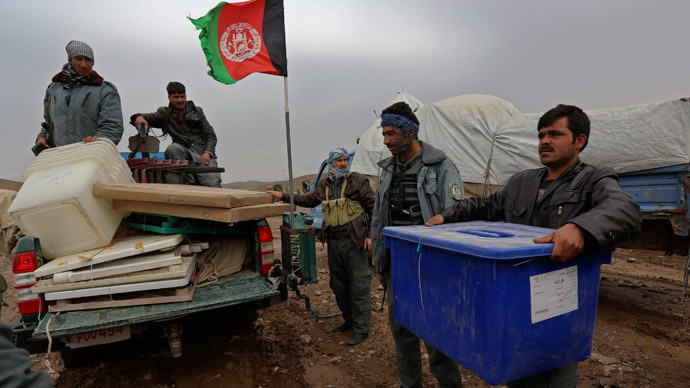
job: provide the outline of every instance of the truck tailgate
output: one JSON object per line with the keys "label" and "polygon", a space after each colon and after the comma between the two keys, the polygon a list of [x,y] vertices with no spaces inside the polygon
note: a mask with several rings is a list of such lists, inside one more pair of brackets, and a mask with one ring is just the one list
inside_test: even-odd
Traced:
{"label": "truck tailgate", "polygon": [[[215,283],[196,289],[192,301],[183,302],[92,310],[63,312],[50,323],[50,333],[52,338],[134,324],[177,317],[189,314],[247,302],[256,301],[279,296],[278,292],[257,273],[249,270],[244,271],[222,278]],[[47,339],[46,326],[50,317],[58,313],[48,313],[35,330],[32,338],[39,339]]]}

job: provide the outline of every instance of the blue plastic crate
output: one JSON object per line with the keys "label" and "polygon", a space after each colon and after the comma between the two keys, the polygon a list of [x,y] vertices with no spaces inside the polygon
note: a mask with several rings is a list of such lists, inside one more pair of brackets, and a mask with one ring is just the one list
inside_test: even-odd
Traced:
{"label": "blue plastic crate", "polygon": [[611,252],[581,255],[565,263],[551,262],[548,257],[553,249],[553,244],[535,244],[531,239],[552,233],[551,229],[504,223],[476,221],[432,227],[418,226],[384,228],[385,245],[392,250],[392,271],[396,321],[493,386],[588,358],[591,352],[601,264],[610,264]]}

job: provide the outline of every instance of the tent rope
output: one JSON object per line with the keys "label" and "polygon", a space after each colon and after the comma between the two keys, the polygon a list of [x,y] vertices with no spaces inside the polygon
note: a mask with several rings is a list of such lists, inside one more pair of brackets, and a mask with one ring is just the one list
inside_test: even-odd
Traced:
{"label": "tent rope", "polygon": [[490,171],[493,154],[494,147],[496,139],[496,133],[493,133],[491,144],[491,147],[488,160],[486,169],[483,175],[485,179],[484,184],[482,195],[484,197],[486,197],[489,193],[489,183]]}

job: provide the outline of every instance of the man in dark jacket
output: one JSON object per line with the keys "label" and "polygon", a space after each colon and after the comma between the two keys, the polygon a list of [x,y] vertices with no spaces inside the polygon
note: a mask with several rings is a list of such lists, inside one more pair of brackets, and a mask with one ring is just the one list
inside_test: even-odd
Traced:
{"label": "man in dark jacket", "polygon": [[[187,160],[200,163],[205,166],[217,167],[215,150],[217,142],[217,138],[214,130],[207,120],[201,107],[186,99],[186,89],[183,84],[173,81],[167,85],[169,103],[168,107],[160,107],[155,113],[137,113],[131,116],[130,123],[138,128],[142,123],[147,127],[162,128],[164,136],[168,134],[172,137],[173,143],[166,148],[165,155],[166,159],[181,160]],[[220,187],[221,183],[220,173],[202,173],[197,175],[199,183],[203,186]],[[191,174],[185,174],[184,179],[185,184],[196,184],[196,178]]]}
{"label": "man in dark jacket", "polygon": [[[372,275],[368,265],[368,252],[371,248],[371,220],[375,199],[375,193],[370,187],[368,179],[359,173],[349,172],[349,153],[343,148],[336,148],[329,153],[329,170],[328,177],[318,182],[316,188],[311,193],[294,195],[294,204],[310,208],[322,203],[324,214],[324,227],[321,232],[321,239],[327,238],[330,280],[329,284],[335,295],[338,306],[342,312],[344,322],[334,325],[334,332],[346,332],[353,329],[353,334],[347,339],[346,344],[351,346],[359,344],[368,336],[371,323],[371,311],[370,288]],[[285,202],[290,202],[290,194],[268,190],[269,193]]]}
{"label": "man in dark jacket", "polygon": [[[535,243],[554,243],[551,260],[568,261],[586,249],[592,251],[610,249],[616,244],[635,236],[640,232],[642,221],[640,208],[619,186],[616,173],[610,168],[587,165],[579,160],[579,154],[587,144],[590,130],[590,122],[586,114],[577,106],[559,105],[544,114],[538,122],[539,140],[539,156],[544,168],[524,171],[511,177],[503,189],[486,197],[474,197],[466,199],[436,215],[425,224],[429,226],[450,222],[478,220],[501,221],[556,229],[552,234],[534,240]],[[575,387],[578,383],[576,362],[555,369],[508,383],[511,388],[556,388]]]}
{"label": "man in dark jacket", "polygon": [[[13,331],[10,326],[0,322],[0,387],[16,388],[31,387],[53,387],[51,379],[43,372],[30,370],[35,366],[26,350],[18,348],[11,342]],[[7,286],[4,278],[0,274],[0,311],[2,306],[2,294],[6,290]]]}
{"label": "man in dark jacket", "polygon": [[73,40],[66,47],[68,62],[63,66],[62,71],[54,76],[46,91],[44,102],[44,122],[35,142],[47,148],[80,142],[89,142],[99,138],[106,138],[118,145],[124,129],[120,98],[117,90],[113,84],[104,80],[99,74],[93,71],[94,57],[92,48],[84,42]]}
{"label": "man in dark jacket", "polygon": [[53,387],[53,383],[48,375],[41,371],[32,371],[34,363],[25,349],[17,348],[11,341],[13,332],[10,326],[0,322],[0,387],[15,388],[34,387],[38,388],[47,387]]}
{"label": "man in dark jacket", "polygon": [[[418,139],[419,121],[409,106],[403,102],[399,102],[382,110],[381,123],[384,142],[392,156],[379,162],[381,171],[372,224],[372,238],[373,260],[377,270],[380,282],[385,285],[388,293],[388,315],[389,323],[396,347],[396,364],[402,388],[422,388],[422,363],[419,337],[396,322],[390,249],[385,247],[382,232],[384,227],[391,226],[420,225],[442,210],[453,205],[463,197],[463,184],[455,165],[443,152]],[[429,355],[429,363],[431,371],[441,388],[458,388],[462,385],[460,372],[457,363],[428,344],[425,344]]]}

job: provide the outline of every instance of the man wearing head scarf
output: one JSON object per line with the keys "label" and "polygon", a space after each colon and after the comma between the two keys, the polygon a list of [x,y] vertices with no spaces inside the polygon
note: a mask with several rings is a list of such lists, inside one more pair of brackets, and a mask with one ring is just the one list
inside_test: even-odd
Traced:
{"label": "man wearing head scarf", "polygon": [[[402,101],[382,110],[381,123],[384,142],[392,156],[377,163],[382,170],[376,195],[375,207],[372,220],[372,243],[373,259],[379,279],[391,295],[387,298],[389,323],[396,346],[396,364],[402,388],[422,388],[422,367],[420,341],[417,336],[396,322],[394,312],[393,278],[391,274],[391,251],[385,247],[382,231],[385,226],[422,225],[434,215],[458,202],[463,197],[463,185],[457,169],[451,160],[441,151],[418,139],[419,121],[409,106]],[[441,388],[461,387],[461,377],[457,363],[430,345],[425,344],[428,351],[430,368]]]}
{"label": "man wearing head scarf", "polygon": [[[204,166],[217,167],[216,151],[217,139],[214,129],[207,120],[202,108],[187,100],[186,89],[182,83],[172,80],[166,87],[168,95],[169,105],[158,108],[157,112],[149,113],[136,113],[130,117],[130,124],[138,128],[140,124],[144,124],[146,128],[153,127],[162,129],[164,135],[170,135],[173,142],[165,149],[165,158],[175,160],[186,160],[199,163]],[[196,174],[184,174],[184,184],[197,184],[210,187],[221,187],[221,178],[220,173],[200,173]]]}
{"label": "man wearing head scarf", "polygon": [[47,89],[44,100],[44,121],[35,143],[47,148],[80,142],[90,142],[98,138],[106,138],[117,144],[120,140],[124,129],[120,98],[116,87],[93,70],[94,56],[92,48],[86,43],[74,40],[67,44],[66,49],[68,62],[63,66],[62,71],[55,75]]}
{"label": "man wearing head scarf", "polygon": [[[311,208],[322,203],[324,214],[324,224],[319,237],[322,241],[326,240],[328,247],[328,259],[330,278],[330,286],[334,293],[344,321],[332,327],[335,332],[354,331],[345,342],[350,346],[357,345],[367,338],[371,323],[371,311],[370,288],[372,275],[369,269],[368,256],[371,246],[371,218],[374,207],[375,195],[366,177],[358,173],[349,171],[351,154],[343,148],[335,148],[329,154],[328,163],[329,169],[328,176],[318,182],[315,189],[310,193],[293,195],[295,205]],[[285,202],[290,202],[290,194],[270,190],[266,191]]]}

